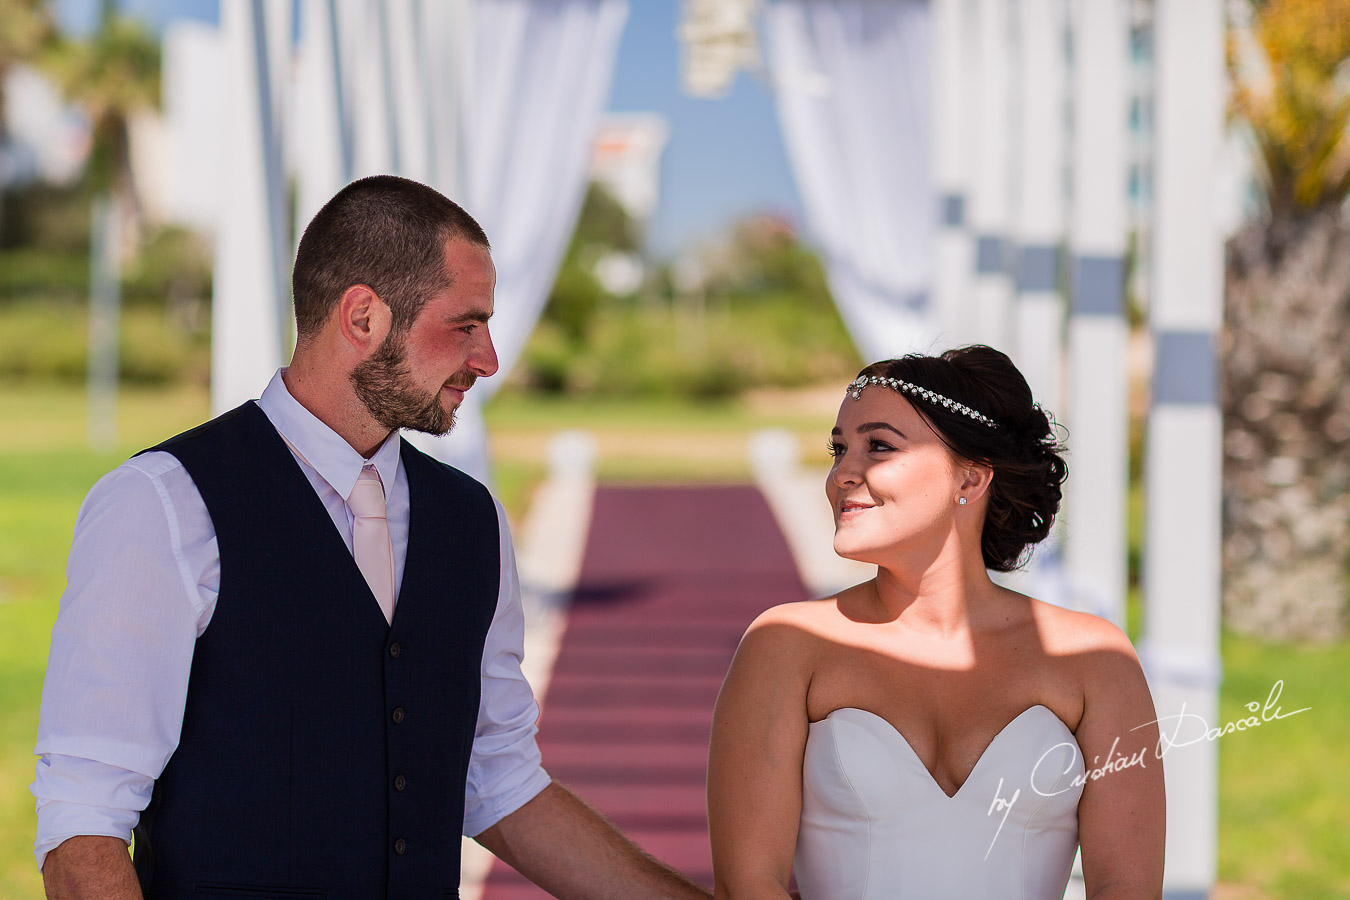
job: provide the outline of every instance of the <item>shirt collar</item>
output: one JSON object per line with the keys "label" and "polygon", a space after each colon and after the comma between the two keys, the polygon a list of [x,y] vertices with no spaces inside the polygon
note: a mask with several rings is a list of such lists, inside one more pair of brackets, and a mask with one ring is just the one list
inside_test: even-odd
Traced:
{"label": "shirt collar", "polygon": [[272,424],[308,464],[343,498],[349,497],[361,470],[367,463],[375,466],[387,491],[392,487],[400,465],[400,441],[397,433],[391,434],[367,461],[344,439],[297,401],[289,392],[282,378],[284,367],[276,372],[257,402]]}

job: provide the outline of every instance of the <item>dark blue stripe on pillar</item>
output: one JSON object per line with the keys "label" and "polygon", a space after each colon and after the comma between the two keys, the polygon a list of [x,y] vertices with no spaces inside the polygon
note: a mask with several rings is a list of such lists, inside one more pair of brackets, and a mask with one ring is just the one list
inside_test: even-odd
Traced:
{"label": "dark blue stripe on pillar", "polygon": [[1216,405],[1218,401],[1218,370],[1214,335],[1206,331],[1165,331],[1156,333],[1153,396],[1153,405]]}
{"label": "dark blue stripe on pillar", "polygon": [[1072,313],[1076,315],[1125,316],[1125,262],[1123,258],[1112,256],[1074,256],[1072,268]]}
{"label": "dark blue stripe on pillar", "polygon": [[976,261],[976,271],[980,274],[1000,274],[1006,270],[1005,259],[1005,243],[1001,237],[995,236],[982,235],[977,238]]}
{"label": "dark blue stripe on pillar", "polygon": [[1020,248],[1018,268],[1018,290],[1024,292],[1050,292],[1056,290],[1058,286],[1059,254],[1057,247],[1045,245],[1028,245]]}
{"label": "dark blue stripe on pillar", "polygon": [[946,194],[941,197],[941,225],[950,228],[959,228],[965,225],[965,200],[964,195],[957,193],[952,194]]}

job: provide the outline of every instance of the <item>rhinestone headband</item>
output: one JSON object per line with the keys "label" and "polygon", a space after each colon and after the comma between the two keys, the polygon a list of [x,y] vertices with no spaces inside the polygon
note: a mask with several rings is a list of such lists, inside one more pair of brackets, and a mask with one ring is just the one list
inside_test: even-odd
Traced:
{"label": "rhinestone headband", "polygon": [[991,428],[997,428],[998,424],[988,417],[965,405],[935,392],[899,379],[879,377],[881,376],[860,376],[848,386],[846,393],[855,400],[859,400],[863,389],[871,385],[883,385],[903,394],[920,397],[936,405],[940,405],[952,411],[969,417]]}

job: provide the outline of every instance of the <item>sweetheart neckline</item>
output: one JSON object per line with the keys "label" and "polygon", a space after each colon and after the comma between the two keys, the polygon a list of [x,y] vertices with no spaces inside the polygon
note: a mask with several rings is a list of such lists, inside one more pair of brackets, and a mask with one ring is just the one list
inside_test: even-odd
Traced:
{"label": "sweetheart neckline", "polygon": [[946,800],[954,801],[960,796],[965,786],[969,783],[988,755],[990,750],[1009,729],[1029,713],[1038,708],[1043,709],[1067,732],[1077,745],[1076,737],[1059,716],[1045,704],[1033,704],[1009,720],[987,743],[969,772],[953,794],[948,794],[942,787],[915,750],[907,737],[887,719],[874,712],[857,707],[839,707],[830,711],[821,719],[809,723],[810,728],[827,722],[837,713],[845,711],[858,712],[878,721],[885,726],[886,730],[896,736],[927,775],[930,782]]}

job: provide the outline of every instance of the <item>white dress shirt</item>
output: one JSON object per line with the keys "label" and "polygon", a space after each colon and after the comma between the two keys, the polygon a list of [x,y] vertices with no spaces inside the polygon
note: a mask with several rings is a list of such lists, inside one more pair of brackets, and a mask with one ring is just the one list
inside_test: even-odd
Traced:
{"label": "white dress shirt", "polygon": [[[38,820],[35,853],[40,869],[49,851],[73,835],[114,835],[130,843],[132,831],[180,737],[195,641],[209,626],[220,585],[220,561],[214,527],[196,486],[175,456],[161,450],[134,457],[103,477],[89,492],[76,518],[66,584],[53,630],[35,751],[40,756],[33,785]],[[463,833],[474,836],[522,806],[549,784],[535,740],[539,708],[521,671],[524,624],[514,552],[504,512],[497,503],[501,566],[498,604],[487,634],[481,667],[482,692],[467,780]],[[410,496],[395,433],[367,460],[291,396],[278,371],[257,404],[286,440],[350,551],[354,519],[346,501],[364,464],[374,463],[387,490],[387,518],[395,559],[395,581],[401,583],[408,541]]]}

